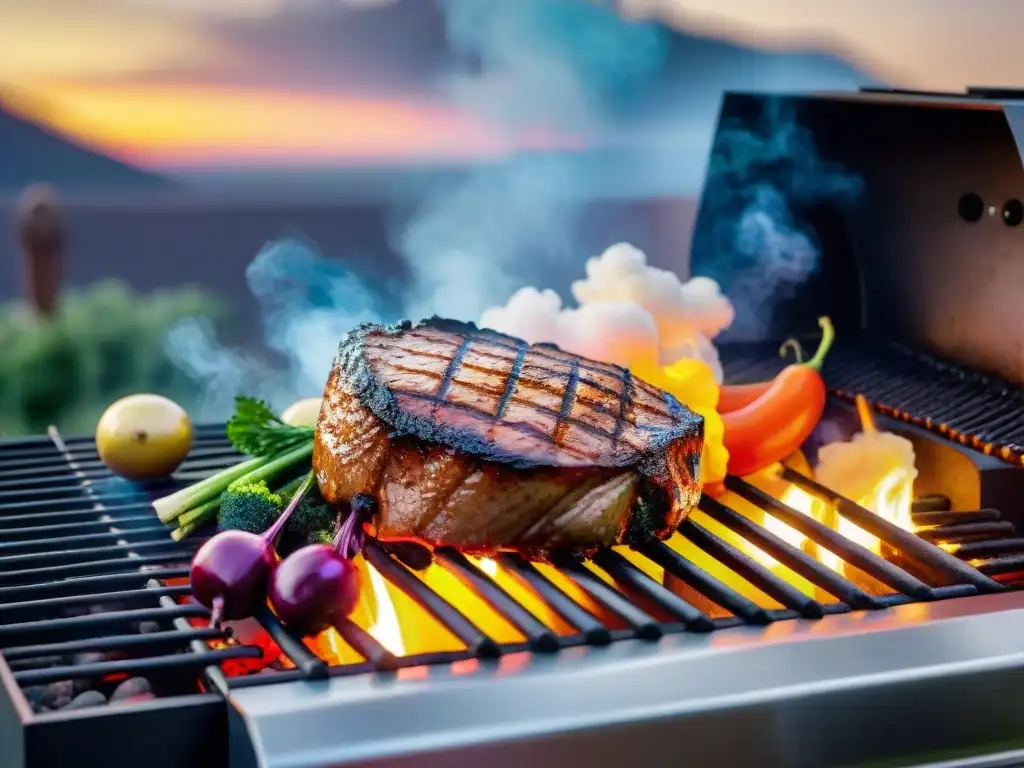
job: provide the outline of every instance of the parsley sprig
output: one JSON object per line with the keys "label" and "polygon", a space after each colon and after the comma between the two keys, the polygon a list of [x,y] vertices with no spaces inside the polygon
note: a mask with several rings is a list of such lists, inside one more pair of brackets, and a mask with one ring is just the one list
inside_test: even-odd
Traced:
{"label": "parsley sprig", "polygon": [[290,425],[282,421],[263,400],[241,395],[235,399],[235,412],[227,423],[226,433],[233,445],[242,453],[252,456],[273,456],[283,453],[312,439],[315,430],[311,427],[299,427]]}

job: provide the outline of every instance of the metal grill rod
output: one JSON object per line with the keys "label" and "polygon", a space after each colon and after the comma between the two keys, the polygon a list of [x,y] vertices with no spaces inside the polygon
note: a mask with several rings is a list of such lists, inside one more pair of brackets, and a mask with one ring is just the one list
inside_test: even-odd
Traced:
{"label": "metal grill rod", "polygon": [[[660,541],[638,551],[733,616],[714,621],[666,586],[655,581],[619,552],[606,550],[596,554],[591,565],[564,558],[557,561],[562,572],[595,603],[626,626],[611,629],[533,565],[512,554],[498,557],[502,566],[579,633],[561,637],[526,610],[490,576],[456,551],[438,550],[435,562],[456,576],[525,638],[524,642],[499,645],[374,541],[367,542],[366,560],[464,644],[466,649],[395,657],[363,629],[347,621],[336,628],[341,636],[365,661],[331,668],[311,651],[302,638],[288,631],[265,607],[256,618],[296,669],[229,680],[229,688],[298,677],[313,678],[475,658],[527,649],[544,650],[582,643],[602,644],[623,636],[655,639],[665,632],[698,631],[741,624],[763,624],[800,615],[809,618],[853,608],[876,608],[922,598],[921,586],[931,600],[977,592],[971,584],[932,588],[880,557],[891,572],[857,566],[883,583],[893,579],[900,594],[874,596],[745,517],[709,498],[701,504],[705,513],[839,601],[823,605],[694,519],[684,525],[679,533],[746,582],[783,606],[783,610],[765,609]],[[140,565],[187,564],[192,548],[183,546],[164,561],[145,553],[150,535],[166,537],[166,530],[145,524],[151,509],[147,499],[104,486],[89,439],[61,441],[58,435],[53,444],[65,446],[65,459],[86,498],[10,498],[19,514],[0,518],[0,552],[20,552],[55,541],[70,548],[56,554],[65,558],[100,558],[59,567],[0,572],[0,598],[20,611],[59,605],[61,593],[71,595],[80,604],[121,597],[126,601],[155,598],[175,626],[206,612],[198,606],[177,604],[174,599],[187,593],[187,587],[171,586],[149,590],[144,597],[129,588],[151,577],[177,579],[187,574],[186,567],[163,567],[151,573],[139,572]],[[201,450],[209,454],[198,462],[188,458],[174,482],[179,483],[238,461],[219,427],[203,440]],[[80,633],[104,626],[103,621],[59,624],[48,629],[29,622],[14,626],[22,633],[38,630],[46,635]],[[35,485],[66,476],[40,459],[22,468],[33,473]],[[118,513],[142,527],[103,532],[102,528],[119,526]],[[629,597],[631,593],[649,602],[642,604],[673,621],[661,622]],[[64,645],[100,643],[102,638],[63,640]],[[130,611],[118,611],[106,626],[122,624]],[[134,638],[151,636],[123,635],[124,648],[144,643]],[[49,578],[65,579],[51,584],[15,583]],[[119,545],[108,548],[87,545],[114,539]],[[186,643],[215,638],[184,634]],[[64,535],[47,540],[46,534],[82,532],[81,536]],[[943,512],[942,500],[933,500],[933,512]],[[115,550],[135,557],[105,557]],[[60,646],[61,642],[48,642],[34,648]],[[24,492],[43,489],[23,483]],[[22,563],[15,554],[8,568]],[[609,584],[595,568],[612,578]],[[917,506],[916,515],[929,511]]]}
{"label": "metal grill rod", "polygon": [[839,514],[901,552],[911,562],[916,562],[942,573],[950,582],[972,584],[982,592],[994,592],[1005,591],[1006,587],[959,560],[940,548],[931,546],[913,533],[905,530],[811,479],[789,468],[783,468],[782,477],[807,491],[836,505]]}
{"label": "metal grill rod", "polygon": [[175,579],[189,576],[189,568],[163,568],[144,571],[138,570],[134,572],[106,574],[98,576],[75,577],[9,587],[0,587],[0,608],[12,599],[23,600],[36,593],[44,597],[63,595],[90,594],[90,589],[95,588],[130,586],[134,584],[142,585],[152,579]]}
{"label": "metal grill rod", "polygon": [[231,634],[224,629],[208,628],[191,629],[185,630],[162,631],[145,634],[105,636],[80,640],[25,646],[15,646],[3,649],[3,656],[7,661],[54,656],[69,655],[83,652],[96,651],[127,650],[141,647],[176,648],[184,647],[193,640],[226,640]]}
{"label": "metal grill rod", "polygon": [[744,516],[710,497],[703,497],[699,508],[718,522],[737,533],[811,583],[845,603],[852,609],[869,609],[883,607],[877,599],[834,571],[819,560],[798,549],[766,529],[757,525]]}
{"label": "metal grill rod", "polygon": [[851,540],[815,519],[792,508],[739,478],[728,476],[725,482],[726,487],[757,506],[816,543],[837,555],[846,562],[862,570],[874,578],[897,591],[921,601],[934,600],[934,592],[927,584],[896,566],[877,554]]}

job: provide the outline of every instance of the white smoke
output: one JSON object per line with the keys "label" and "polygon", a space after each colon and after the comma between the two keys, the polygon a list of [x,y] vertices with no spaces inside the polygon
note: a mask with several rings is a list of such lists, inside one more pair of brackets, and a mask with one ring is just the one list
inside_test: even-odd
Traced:
{"label": "white smoke", "polygon": [[[296,399],[320,393],[339,340],[358,322],[422,318],[433,314],[471,321],[526,282],[546,280],[577,255],[578,219],[592,188],[584,167],[562,153],[524,152],[496,165],[471,169],[459,180],[431,187],[391,240],[409,275],[400,289],[400,311],[385,312],[384,301],[355,274],[297,241],[284,241],[266,246],[246,272],[248,285],[259,304],[267,345],[284,360],[285,368],[268,366],[241,352],[221,347],[207,325],[193,321],[173,330],[167,344],[172,361],[203,385],[206,394],[197,417],[211,420],[225,418],[238,391],[258,395],[280,410]],[[611,10],[586,3],[545,0],[440,0],[448,42],[456,63],[437,85],[451,105],[515,139],[540,138],[535,144],[576,146],[614,125],[613,110],[655,81],[665,60],[668,41],[660,26],[624,22]]]}
{"label": "white smoke", "polygon": [[[554,141],[556,146],[583,146],[612,125],[608,105],[641,91],[655,80],[663,64],[667,45],[664,28],[626,22],[612,10],[584,3],[543,0],[440,0],[449,47],[467,65],[445,75],[440,85],[452,105],[514,139],[526,136]],[[396,238],[397,249],[409,266],[412,282],[403,309],[412,319],[436,314],[462,320],[475,320],[485,308],[505,299],[516,287],[552,273],[552,266],[574,258],[578,218],[592,189],[580,163],[565,154],[525,151],[490,167],[481,167],[461,180],[432,190]]]}
{"label": "white smoke", "polygon": [[479,325],[526,339],[530,343],[549,342],[580,355],[637,369],[668,365],[686,357],[702,359],[712,368],[718,381],[722,381],[722,366],[712,340],[732,323],[735,313],[732,304],[721,292],[716,281],[699,276],[683,283],[675,273],[648,265],[645,253],[627,243],[618,243],[586,263],[586,278],[572,283],[572,293],[579,306],[566,308],[555,291],[526,287],[514,293],[504,306],[493,307],[482,313]]}
{"label": "white smoke", "polygon": [[300,241],[284,240],[267,244],[245,270],[249,291],[258,301],[266,345],[284,360],[285,366],[271,366],[261,358],[221,345],[208,322],[192,318],[176,325],[169,334],[165,344],[170,361],[203,386],[203,398],[196,406],[195,416],[201,420],[221,420],[231,413],[235,396],[241,392],[262,398],[280,410],[299,398],[316,396],[321,393],[340,340],[354,327],[363,322],[380,322],[385,319],[378,294],[339,262],[327,260]]}
{"label": "white smoke", "polygon": [[[768,129],[763,140],[746,129],[732,132],[713,157],[709,178],[723,180],[701,204],[722,226],[712,228],[713,242],[700,249],[716,263],[700,264],[700,271],[719,279],[743,310],[739,321],[715,280],[697,277],[683,283],[674,274],[648,266],[643,252],[622,243],[587,263],[586,277],[572,287],[576,306],[565,306],[556,292],[518,286],[554,284],[580,254],[580,213],[594,190],[593,178],[579,158],[551,152],[524,152],[496,165],[471,169],[459,180],[431,187],[391,239],[408,276],[393,306],[339,261],[322,258],[304,244],[288,240],[266,246],[246,272],[249,287],[259,304],[266,343],[285,364],[283,368],[220,345],[207,325],[192,320],[169,335],[167,349],[175,363],[203,385],[206,396],[197,417],[211,420],[225,418],[238,391],[259,395],[281,410],[295,399],[319,395],[340,338],[358,322],[418,319],[434,314],[482,323],[533,341],[551,341],[577,353],[633,367],[664,365],[687,356],[706,360],[720,381],[723,374],[713,340],[726,327],[752,323],[760,327],[767,308],[813,270],[818,256],[815,243],[795,225],[783,197],[772,188],[754,190],[745,180],[746,169],[769,158],[812,158],[792,171],[792,186],[814,198],[830,174],[784,121]],[[669,59],[671,40],[662,26],[624,21],[604,4],[555,0],[439,0],[454,63],[438,86],[450,104],[516,139],[536,137],[572,147],[614,135],[623,128],[623,106],[650,92]]]}

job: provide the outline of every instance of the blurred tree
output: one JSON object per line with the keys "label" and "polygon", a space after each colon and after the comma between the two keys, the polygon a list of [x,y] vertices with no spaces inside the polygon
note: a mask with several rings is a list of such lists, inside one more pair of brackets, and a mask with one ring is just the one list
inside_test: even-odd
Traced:
{"label": "blurred tree", "polygon": [[165,354],[165,339],[172,325],[187,317],[204,317],[218,327],[227,317],[226,308],[218,298],[198,288],[180,287],[141,296],[119,281],[103,281],[84,290],[65,293],[49,317],[40,314],[31,300],[0,304],[0,432],[9,435],[43,432],[51,423],[66,433],[92,432],[100,414],[114,399],[136,392],[152,392],[171,397],[189,408],[199,393],[194,382],[174,367]]}

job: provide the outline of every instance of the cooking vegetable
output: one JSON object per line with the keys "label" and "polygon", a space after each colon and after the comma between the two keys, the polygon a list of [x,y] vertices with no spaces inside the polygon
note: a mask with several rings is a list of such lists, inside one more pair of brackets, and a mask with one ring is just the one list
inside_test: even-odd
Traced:
{"label": "cooking vegetable", "polygon": [[284,504],[282,496],[270,490],[265,480],[251,481],[243,478],[229,486],[220,498],[219,510],[217,514],[219,529],[224,530],[238,530],[256,534],[265,532],[281,514]]}
{"label": "cooking vegetable", "polygon": [[250,397],[240,396],[236,398],[236,410],[226,426],[227,437],[243,453],[255,456],[272,456],[286,452],[296,446],[312,440],[314,431],[312,427],[290,425],[275,415],[266,403]]}
{"label": "cooking vegetable", "polygon": [[312,457],[313,428],[289,426],[273,414],[264,402],[245,397],[237,397],[236,410],[227,426],[227,435],[237,449],[253,458],[224,470],[200,482],[154,502],[153,506],[162,522],[168,523],[181,517],[190,511],[217,499],[234,482],[244,480],[254,482],[273,479]]}
{"label": "cooking vegetable", "polygon": [[815,356],[805,363],[790,365],[778,374],[766,391],[753,402],[723,416],[725,446],[729,453],[729,473],[742,476],[750,474],[781,460],[795,451],[809,436],[822,416],[826,401],[826,388],[819,371],[834,339],[834,331],[828,318],[821,318],[819,322],[823,333],[821,342]]}
{"label": "cooking vegetable", "polygon": [[236,465],[166,497],[156,500],[153,505],[161,522],[168,523],[209,502],[218,501],[221,495],[232,484],[238,481],[255,482],[265,479],[271,479],[293,468],[312,456],[312,442],[295,446],[286,452],[273,458],[267,457],[258,457]]}
{"label": "cooking vegetable", "polygon": [[[243,479],[232,484],[220,497],[220,507],[217,513],[218,525],[221,530],[241,530],[253,533],[262,533],[268,529],[284,509],[285,503],[301,485],[305,478],[299,478],[278,491],[272,491],[265,481],[250,482]],[[287,524],[285,534],[286,540],[303,544],[332,541],[338,517],[337,511],[328,506],[320,497],[317,489],[313,488],[302,500]]]}
{"label": "cooking vegetable", "polygon": [[115,473],[128,479],[141,480],[163,477],[172,474],[188,453],[192,445],[193,433],[188,415],[182,407],[168,398],[151,394],[137,394],[120,399],[107,408],[98,422],[95,439],[98,453],[103,463]]}
{"label": "cooking vegetable", "polygon": [[315,481],[311,472],[293,496],[288,505],[271,527],[261,535],[235,530],[219,532],[201,547],[193,558],[190,573],[191,589],[196,600],[211,610],[211,626],[216,626],[222,619],[235,620],[250,616],[265,599],[268,578],[278,559],[275,543],[290,517]]}
{"label": "cooking vegetable", "polygon": [[176,521],[179,526],[170,533],[173,540],[179,541],[202,527],[217,514],[220,502],[220,498],[215,498],[179,516]]}
{"label": "cooking vegetable", "polygon": [[677,399],[704,419],[704,445],[701,464],[701,478],[705,488],[724,480],[729,456],[724,445],[722,420],[718,411],[720,389],[710,366],[702,360],[694,358],[683,358],[672,365],[648,371],[633,371],[640,377],[674,395]]}
{"label": "cooking vegetable", "polygon": [[331,544],[311,544],[289,555],[273,572],[269,580],[268,595],[273,611],[288,626],[305,634],[316,634],[337,624],[351,614],[357,603],[360,592],[360,573],[350,559],[361,519],[373,503],[366,496],[355,496],[349,515]]}
{"label": "cooking vegetable", "polygon": [[282,413],[281,420],[286,424],[299,427],[315,427],[318,420],[323,401],[322,398],[306,398],[295,402]]}
{"label": "cooking vegetable", "polygon": [[719,408],[722,414],[733,412],[754,402],[770,388],[773,382],[769,381],[735,385],[727,385],[722,387]]}
{"label": "cooking vegetable", "polygon": [[[727,413],[737,410],[754,402],[772,386],[773,380],[743,384],[722,386],[718,406],[719,413]],[[799,343],[791,339],[780,345],[779,356],[784,357],[787,349],[793,349],[797,358],[797,364],[803,364],[803,353]]]}
{"label": "cooking vegetable", "polygon": [[338,511],[326,503],[320,495],[318,489],[314,488],[303,500],[288,524],[287,531],[290,538],[294,537],[305,543],[325,543],[331,541],[338,519]]}

